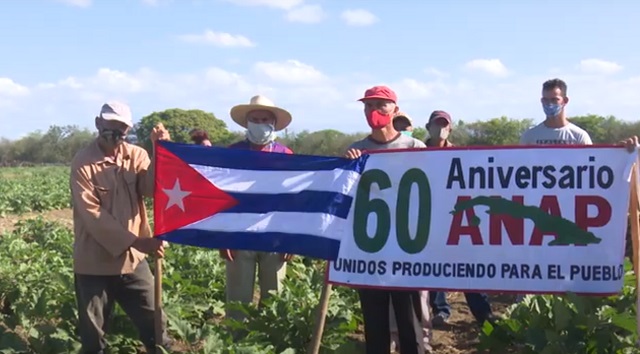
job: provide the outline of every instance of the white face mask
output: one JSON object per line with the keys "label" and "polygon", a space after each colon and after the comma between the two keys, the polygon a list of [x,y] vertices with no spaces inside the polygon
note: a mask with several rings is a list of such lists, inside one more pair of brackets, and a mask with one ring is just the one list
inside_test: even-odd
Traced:
{"label": "white face mask", "polygon": [[249,121],[247,127],[247,131],[246,136],[249,141],[257,145],[265,145],[275,140],[276,136],[275,128],[273,124],[260,124]]}
{"label": "white face mask", "polygon": [[433,126],[429,128],[429,134],[431,138],[445,140],[448,138],[449,134],[449,130],[445,128],[438,126]]}

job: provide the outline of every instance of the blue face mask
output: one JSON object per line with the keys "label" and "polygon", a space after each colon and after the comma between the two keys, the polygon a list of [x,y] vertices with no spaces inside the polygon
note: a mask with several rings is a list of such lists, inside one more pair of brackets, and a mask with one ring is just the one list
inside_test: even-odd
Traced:
{"label": "blue face mask", "polygon": [[401,131],[401,134],[411,137],[412,137],[412,132],[410,131]]}
{"label": "blue face mask", "polygon": [[547,117],[557,117],[561,112],[563,108],[563,106],[559,104],[543,104],[543,108],[544,112]]}

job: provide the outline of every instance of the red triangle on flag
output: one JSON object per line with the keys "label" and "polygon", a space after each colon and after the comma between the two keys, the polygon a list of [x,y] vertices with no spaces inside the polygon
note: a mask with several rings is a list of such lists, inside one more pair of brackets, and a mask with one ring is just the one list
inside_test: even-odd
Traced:
{"label": "red triangle on flag", "polygon": [[156,167],[155,172],[154,209],[154,235],[158,236],[180,228],[214,215],[219,212],[234,207],[239,202],[228,194],[218,188],[198,172],[177,156],[159,144],[157,144],[155,150]]}

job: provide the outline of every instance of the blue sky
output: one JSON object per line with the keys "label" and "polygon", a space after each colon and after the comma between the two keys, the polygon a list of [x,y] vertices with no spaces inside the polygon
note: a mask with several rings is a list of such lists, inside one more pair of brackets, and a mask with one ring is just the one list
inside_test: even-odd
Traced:
{"label": "blue sky", "polygon": [[46,130],[50,124],[75,124],[90,128],[103,101],[116,98],[130,104],[137,120],[153,111],[176,107],[204,109],[224,120],[232,130],[241,130],[228,117],[229,108],[261,93],[292,112],[294,119],[289,129],[295,131],[332,128],[348,132],[367,130],[358,99],[369,85],[387,84],[398,93],[400,106],[422,127],[433,109],[448,110],[456,120],[475,121],[504,115],[541,121],[540,88],[543,81],[557,76],[567,81],[571,100],[567,110],[570,115],[593,113],[634,120],[640,117],[640,51],[635,44],[640,36],[640,2],[625,0],[599,1],[495,0],[407,1],[402,1],[306,0],[10,0],[0,6],[0,136],[15,139],[37,129]]}

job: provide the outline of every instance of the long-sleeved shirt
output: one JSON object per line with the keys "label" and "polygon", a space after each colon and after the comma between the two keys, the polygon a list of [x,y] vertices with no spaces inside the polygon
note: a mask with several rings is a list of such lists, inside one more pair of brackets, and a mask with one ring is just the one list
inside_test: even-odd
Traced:
{"label": "long-sleeved shirt", "polygon": [[142,148],[125,142],[120,145],[115,158],[106,157],[95,141],[75,155],[71,165],[70,185],[72,200],[75,239],[74,246],[74,272],[81,274],[96,275],[116,275],[132,273],[145,255],[131,247],[137,237],[152,237],[144,203],[143,196],[153,197],[154,176],[152,163],[147,152]]}

